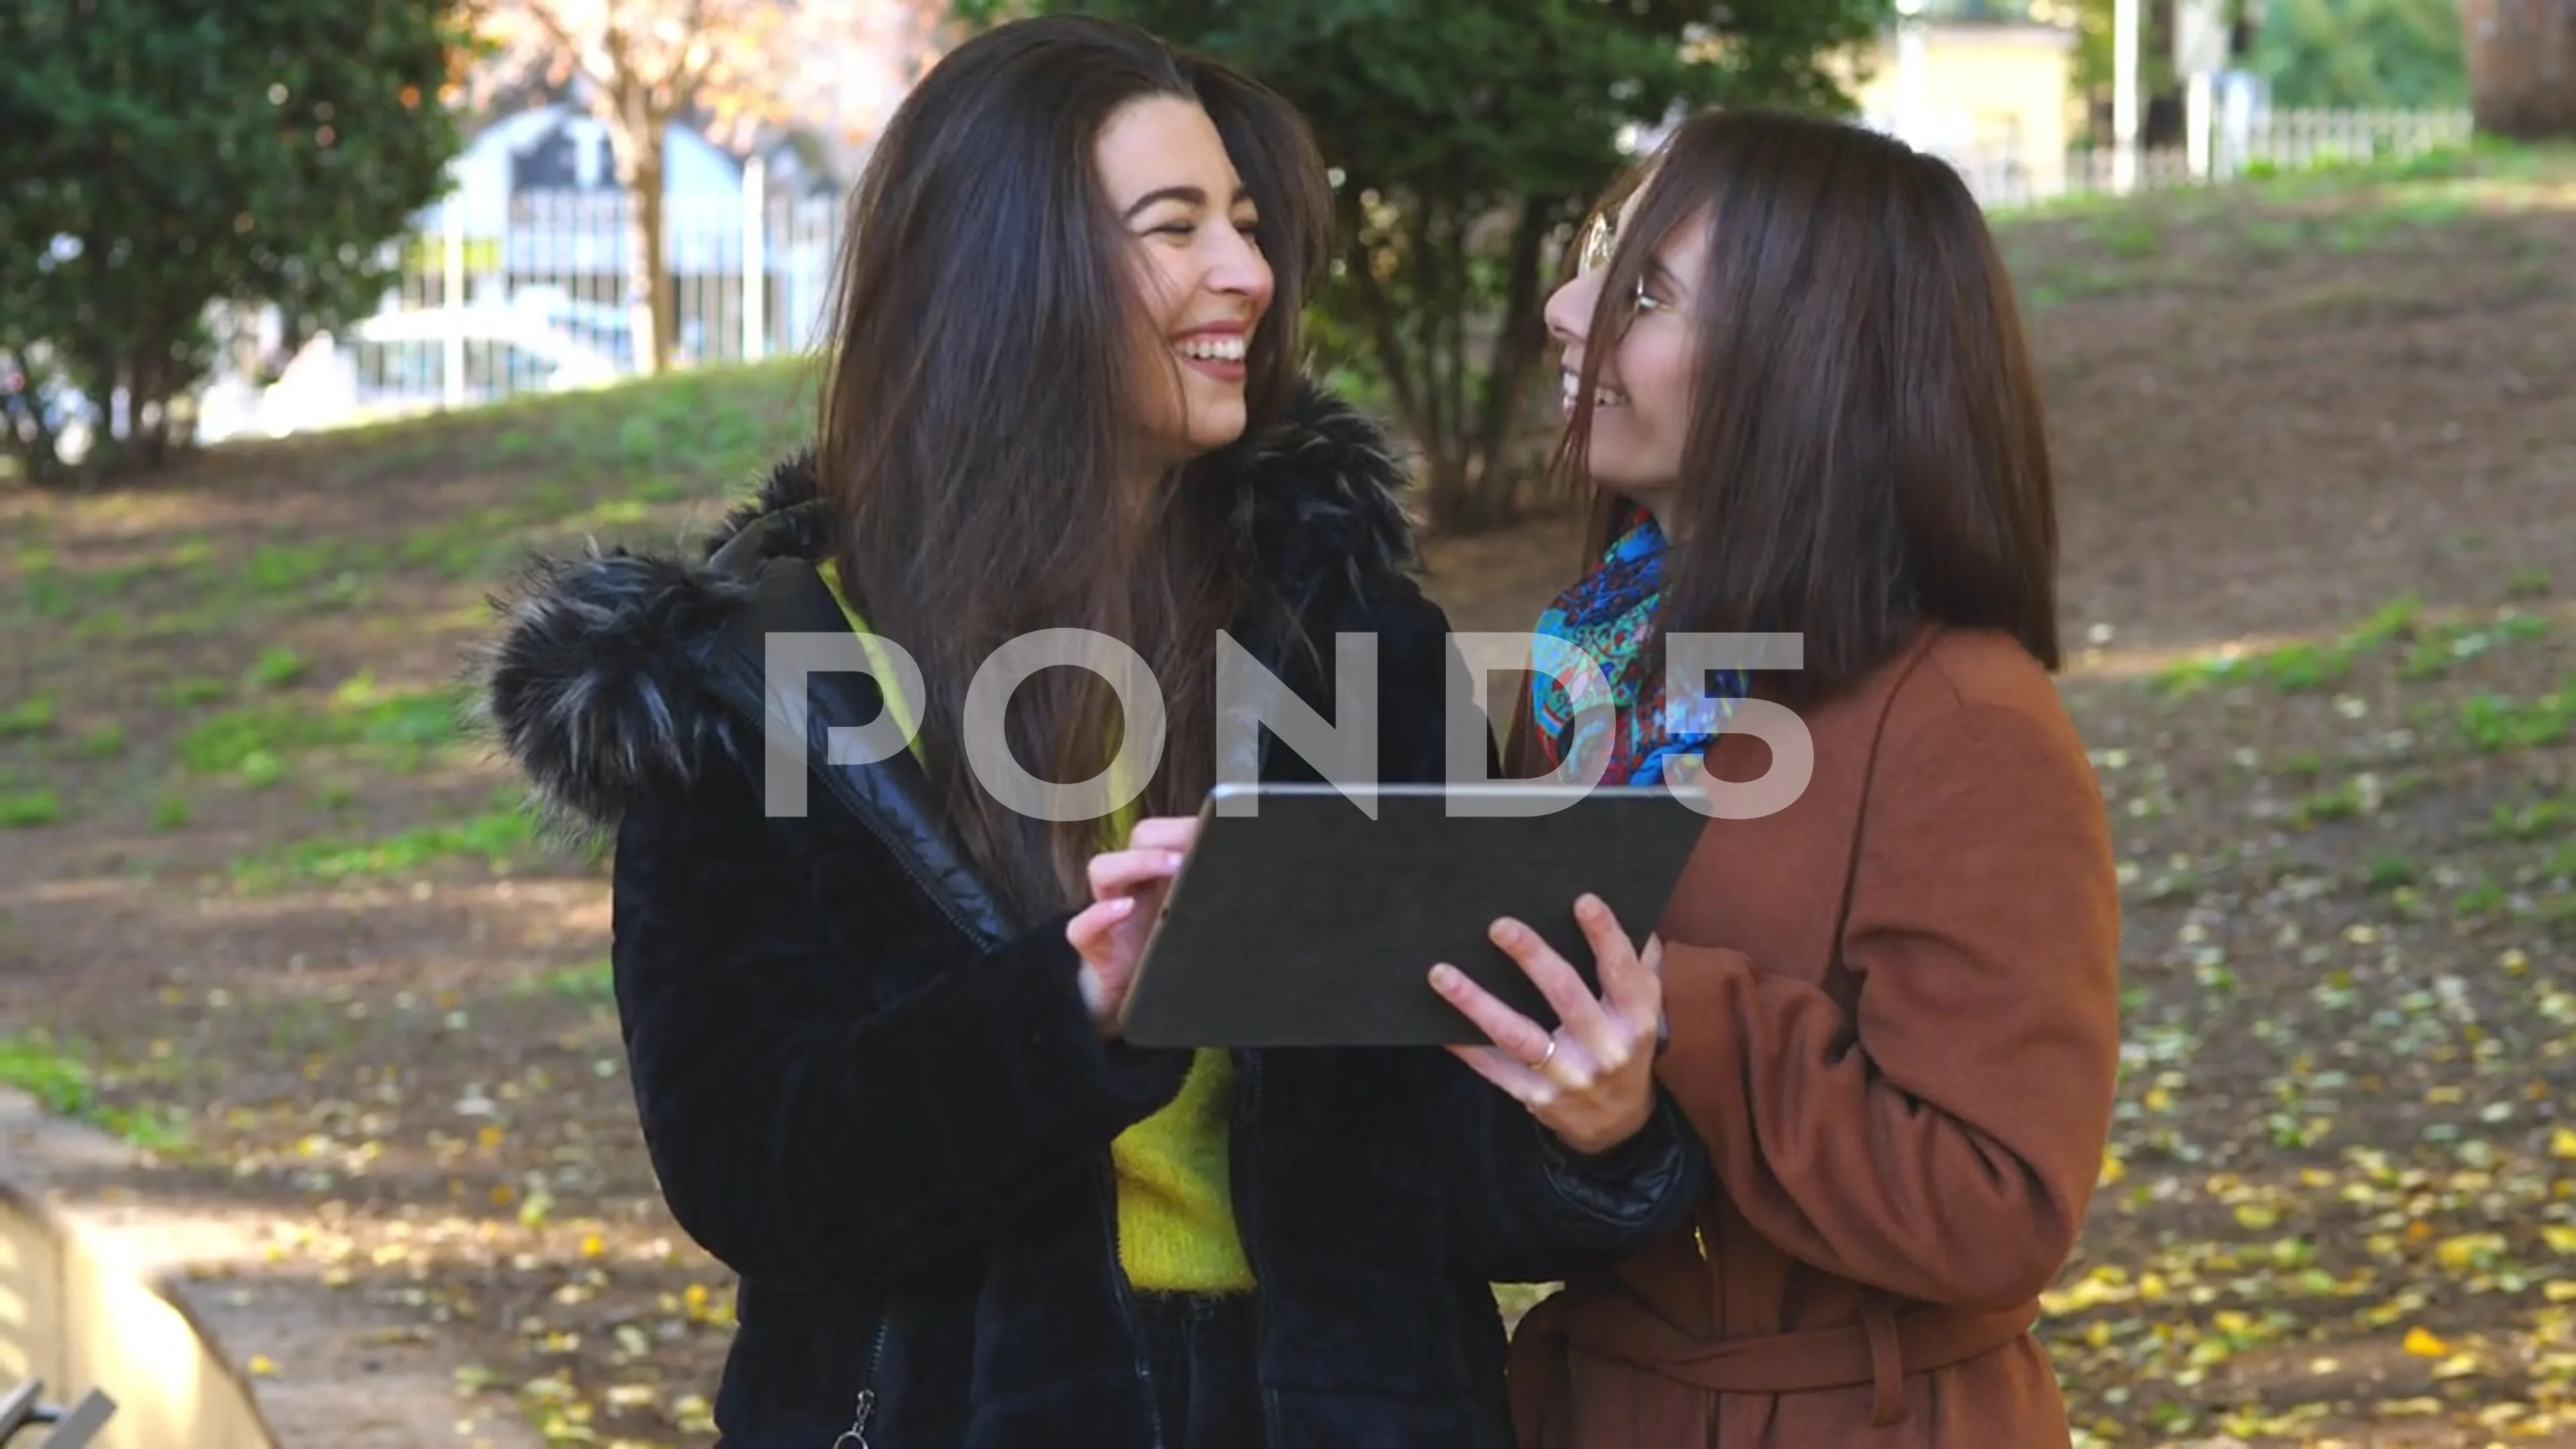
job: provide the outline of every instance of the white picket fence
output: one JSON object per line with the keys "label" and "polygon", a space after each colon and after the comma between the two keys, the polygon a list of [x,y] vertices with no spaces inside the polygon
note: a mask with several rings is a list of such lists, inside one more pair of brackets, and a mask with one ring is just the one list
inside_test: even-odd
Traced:
{"label": "white picket fence", "polygon": [[2467,145],[2474,130],[2468,110],[2281,110],[2274,110],[2239,125],[2213,124],[2204,152],[2196,158],[2186,146],[2140,149],[2127,178],[2115,152],[2106,147],[2072,151],[2055,170],[2040,164],[2043,158],[2006,152],[1972,151],[1947,156],[1985,206],[1994,211],[2059,199],[2228,181],[2257,170],[2300,170],[2326,165],[2403,159]]}
{"label": "white picket fence", "polygon": [[[619,195],[532,193],[515,196],[496,235],[469,234],[459,209],[433,207],[399,252],[403,277],[376,315],[299,353],[274,386],[222,381],[200,405],[200,436],[277,433],[430,409],[467,407],[519,393],[582,387],[632,373],[635,363],[626,308],[626,206]],[[805,351],[814,344],[829,290],[841,223],[841,197],[764,194],[755,176],[741,199],[671,198],[664,227],[676,306],[676,353],[681,366],[741,361]],[[2126,169],[2105,149],[2058,157],[1975,153],[1949,156],[1988,209],[2014,208],[2066,197],[2219,182],[2259,167],[2298,169],[2336,162],[2402,158],[2466,144],[2472,130],[2467,112],[2279,111],[2214,124],[2198,163],[2180,147],[2142,151]]]}

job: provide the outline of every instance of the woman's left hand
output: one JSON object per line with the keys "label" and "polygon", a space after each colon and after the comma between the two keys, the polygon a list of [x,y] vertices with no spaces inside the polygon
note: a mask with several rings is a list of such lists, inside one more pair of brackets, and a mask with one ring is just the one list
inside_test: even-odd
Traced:
{"label": "woman's left hand", "polygon": [[1498,999],[1446,962],[1431,968],[1431,986],[1485,1032],[1494,1045],[1449,1048],[1470,1067],[1519,1101],[1572,1150],[1588,1155],[1606,1152],[1641,1131],[1654,1113],[1654,1060],[1662,1026],[1660,942],[1649,936],[1642,957],[1605,903],[1589,893],[1575,902],[1575,915],[1595,956],[1603,995],[1594,998],[1575,968],[1526,925],[1508,917],[1494,922],[1488,934],[1540,990],[1561,1023],[1552,1034]]}

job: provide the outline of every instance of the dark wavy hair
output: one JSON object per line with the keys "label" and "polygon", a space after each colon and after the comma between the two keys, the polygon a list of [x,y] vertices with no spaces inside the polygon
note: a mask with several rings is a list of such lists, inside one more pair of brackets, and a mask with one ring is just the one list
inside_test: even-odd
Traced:
{"label": "dark wavy hair", "polygon": [[[2045,419],[2011,285],[1978,205],[1953,168],[1880,133],[1831,120],[1755,109],[1692,116],[1614,190],[1596,219],[1644,188],[1607,264],[1601,296],[1627,299],[1672,230],[1704,215],[1712,229],[1704,271],[1693,282],[1698,374],[1671,521],[1676,536],[1656,631],[1803,633],[1804,669],[1765,677],[1766,690],[1791,703],[1841,692],[1894,655],[1926,623],[2006,631],[2051,670],[2061,665],[2056,608],[2057,530]],[[1581,476],[1601,358],[1611,353],[1633,308],[1605,304],[1593,319],[1579,399],[1555,466]],[[1590,530],[1593,558],[1633,515],[1633,504],[1605,491]]]}
{"label": "dark wavy hair", "polygon": [[[844,520],[836,564],[870,628],[901,643],[922,665],[928,698],[918,704],[927,774],[953,829],[1001,896],[1031,918],[1083,898],[1082,864],[1099,845],[1098,821],[1040,822],[1005,808],[974,777],[960,731],[964,700],[976,668],[1004,642],[1038,628],[1089,628],[1129,642],[1151,666],[1169,709],[1165,751],[1141,804],[1150,813],[1193,813],[1214,779],[1214,635],[1244,607],[1254,577],[1235,510],[1239,452],[1285,412],[1298,378],[1301,309],[1330,246],[1330,187],[1304,120],[1281,98],[1242,74],[1121,23],[1065,15],[1006,23],[963,42],[926,73],[884,130],[849,207],[821,409],[818,459],[825,490]],[[1209,114],[1259,211],[1257,242],[1275,272],[1275,299],[1250,342],[1245,441],[1165,472],[1156,498],[1134,499],[1133,480],[1152,471],[1138,452],[1140,310],[1125,233],[1097,177],[1094,143],[1121,106],[1158,95],[1192,100]],[[1070,782],[1095,776],[1114,755],[1122,726],[1115,694],[1089,671],[1046,668],[1015,695],[1005,726],[1015,759],[1042,778]]]}

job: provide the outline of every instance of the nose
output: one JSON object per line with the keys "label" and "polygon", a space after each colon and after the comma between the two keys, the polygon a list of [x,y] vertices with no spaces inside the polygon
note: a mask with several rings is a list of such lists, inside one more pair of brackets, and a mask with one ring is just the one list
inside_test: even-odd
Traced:
{"label": "nose", "polygon": [[1223,238],[1217,245],[1219,250],[1206,280],[1209,289],[1223,295],[1240,297],[1247,301],[1256,315],[1265,310],[1271,301],[1275,285],[1274,272],[1252,239],[1228,226],[1217,228]]}
{"label": "nose", "polygon": [[1561,348],[1577,348],[1588,336],[1599,293],[1599,275],[1586,270],[1567,282],[1553,293],[1546,304],[1543,315],[1550,335]]}

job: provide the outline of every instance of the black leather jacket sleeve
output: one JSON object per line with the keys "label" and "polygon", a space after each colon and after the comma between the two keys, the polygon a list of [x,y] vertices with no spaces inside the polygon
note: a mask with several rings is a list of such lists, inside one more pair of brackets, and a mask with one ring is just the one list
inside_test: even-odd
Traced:
{"label": "black leather jacket sleeve", "polygon": [[1588,1157],[1574,1152],[1528,1114],[1516,1100],[1461,1067],[1457,1169],[1450,1173],[1451,1243],[1462,1265],[1493,1282],[1549,1282],[1623,1259],[1686,1221],[1709,1180],[1706,1150],[1671,1099],[1658,1088],[1656,1110],[1638,1134],[1606,1153]]}

